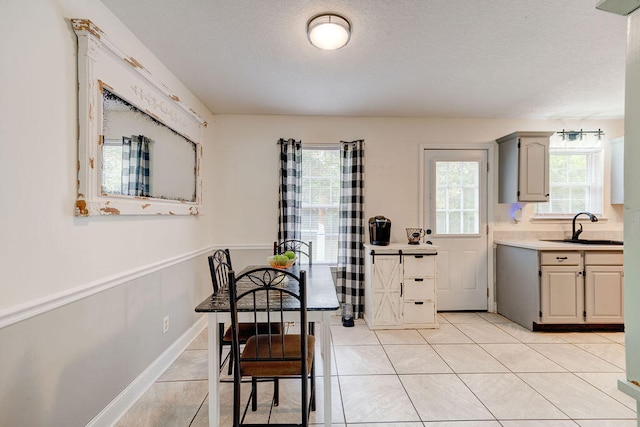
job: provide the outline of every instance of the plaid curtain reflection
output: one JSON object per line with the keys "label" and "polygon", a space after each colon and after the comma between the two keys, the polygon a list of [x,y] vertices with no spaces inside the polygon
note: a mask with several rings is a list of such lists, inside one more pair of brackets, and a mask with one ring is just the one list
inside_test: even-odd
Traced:
{"label": "plaid curtain reflection", "polygon": [[340,296],[341,302],[352,304],[355,318],[362,317],[364,310],[364,232],[364,139],[351,142],[341,142],[341,184],[338,253],[337,282],[337,290]]}
{"label": "plaid curtain reflection", "polygon": [[134,196],[141,196],[150,197],[150,151],[149,147],[151,140],[145,136],[139,135],[132,135],[131,138],[123,137],[122,148],[122,181],[121,188],[122,194]]}

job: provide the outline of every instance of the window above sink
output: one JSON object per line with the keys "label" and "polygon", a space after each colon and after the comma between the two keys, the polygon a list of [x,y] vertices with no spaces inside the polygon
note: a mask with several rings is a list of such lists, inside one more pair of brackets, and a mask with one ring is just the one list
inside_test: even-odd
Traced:
{"label": "window above sink", "polygon": [[603,212],[603,154],[602,133],[576,132],[577,136],[565,131],[554,134],[550,139],[549,154],[549,177],[550,193],[548,202],[536,204],[533,219],[560,218],[571,218],[575,212],[584,211],[594,212],[600,217]]}

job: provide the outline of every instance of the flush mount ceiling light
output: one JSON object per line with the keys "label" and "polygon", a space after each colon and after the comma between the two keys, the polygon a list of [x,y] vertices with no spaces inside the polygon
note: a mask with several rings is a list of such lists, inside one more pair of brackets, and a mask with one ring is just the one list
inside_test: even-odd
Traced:
{"label": "flush mount ceiling light", "polygon": [[311,44],[323,50],[336,50],[346,45],[350,39],[351,31],[351,27],[349,21],[343,17],[335,14],[325,13],[314,17],[307,23],[307,32],[308,38]]}

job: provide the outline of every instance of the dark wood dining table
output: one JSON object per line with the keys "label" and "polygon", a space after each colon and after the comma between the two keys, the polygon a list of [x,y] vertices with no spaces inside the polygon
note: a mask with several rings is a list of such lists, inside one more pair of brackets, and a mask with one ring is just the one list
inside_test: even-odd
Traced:
{"label": "dark wood dining table", "polygon": [[[320,325],[315,330],[320,332],[321,351],[323,364],[323,381],[324,385],[323,404],[324,426],[330,427],[332,419],[331,378],[331,317],[340,307],[329,266],[325,265],[314,265],[309,267],[304,265],[295,266],[288,270],[296,274],[302,269],[307,272],[307,303],[308,321]],[[207,298],[196,307],[194,311],[207,314],[208,326],[209,419],[209,426],[218,426],[220,417],[220,396],[219,392],[220,378],[220,356],[218,350],[218,323],[231,323],[228,290],[224,289],[217,293]],[[284,320],[294,321],[299,320],[299,315],[294,310],[286,312],[291,318]],[[238,312],[239,321],[250,321],[250,313]],[[259,267],[269,267],[265,266],[248,266],[243,271]]]}

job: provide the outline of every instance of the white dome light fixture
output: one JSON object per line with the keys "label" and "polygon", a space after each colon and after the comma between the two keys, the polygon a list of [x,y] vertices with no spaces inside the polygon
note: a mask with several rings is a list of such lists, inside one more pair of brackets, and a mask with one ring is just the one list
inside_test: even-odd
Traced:
{"label": "white dome light fixture", "polygon": [[310,19],[307,25],[307,33],[310,43],[316,47],[325,50],[336,50],[346,45],[350,39],[351,31],[351,26],[348,20],[340,15],[329,13],[323,13]]}

